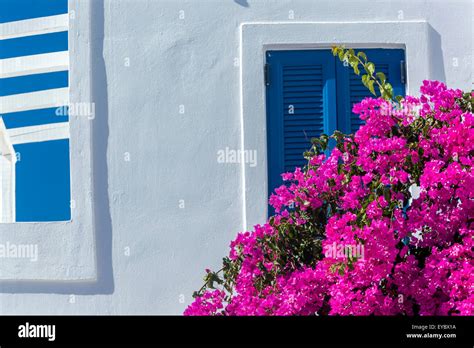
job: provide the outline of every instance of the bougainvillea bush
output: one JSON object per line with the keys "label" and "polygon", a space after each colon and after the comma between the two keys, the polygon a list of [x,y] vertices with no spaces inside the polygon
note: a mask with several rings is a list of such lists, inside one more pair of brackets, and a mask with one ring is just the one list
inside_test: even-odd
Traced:
{"label": "bougainvillea bush", "polygon": [[[265,224],[255,226],[253,231],[239,233],[230,246],[230,255],[224,259],[222,269],[215,272],[206,269],[205,286],[195,293],[195,301],[185,310],[185,315],[474,315],[474,263],[473,259],[474,183],[473,159],[474,137],[473,94],[447,88],[442,82],[424,81],[418,97],[408,96],[395,102],[386,97],[368,98],[353,106],[353,111],[366,123],[353,135],[336,134],[313,139],[312,149],[304,155],[308,160],[307,166],[281,175],[287,184],[276,189],[269,200],[276,212]],[[375,75],[370,67],[364,85]]]}

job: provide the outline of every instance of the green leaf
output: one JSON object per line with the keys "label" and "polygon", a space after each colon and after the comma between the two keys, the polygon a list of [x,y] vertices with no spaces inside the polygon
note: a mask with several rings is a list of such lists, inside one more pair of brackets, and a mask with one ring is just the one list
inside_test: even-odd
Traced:
{"label": "green leaf", "polygon": [[342,45],[338,46],[334,46],[331,48],[332,50],[333,55],[336,56],[338,56],[342,53],[340,52],[344,53],[344,46]]}
{"label": "green leaf", "polygon": [[344,135],[343,133],[337,130],[335,132],[334,130],[333,136],[336,140],[340,140],[343,139]]}
{"label": "green leaf", "polygon": [[366,62],[367,62],[367,57],[365,53],[361,51],[357,53],[357,56],[362,59]]}
{"label": "green leaf", "polygon": [[340,61],[343,61],[344,60],[344,56],[345,56],[344,50],[341,49],[338,53],[338,57]]}
{"label": "green leaf", "polygon": [[362,82],[364,86],[368,88],[369,75],[365,74],[362,77]]}
{"label": "green leaf", "polygon": [[361,74],[360,73],[358,66],[359,65],[354,65],[353,68],[355,74],[357,75]]}
{"label": "green leaf", "polygon": [[383,195],[386,201],[389,202],[391,197],[391,195],[390,188],[386,187],[384,187],[383,190]]}
{"label": "green leaf", "polygon": [[401,104],[401,101],[405,98],[403,96],[399,95],[398,95],[395,97],[399,104],[400,102]]}
{"label": "green leaf", "polygon": [[355,57],[351,57],[349,61],[350,64],[353,69],[355,74],[358,75],[360,74],[359,67],[358,69],[359,62]]}
{"label": "green leaf", "polygon": [[385,93],[384,88],[383,90],[383,86],[377,85],[381,96],[384,97]]}
{"label": "green leaf", "polygon": [[381,82],[383,85],[386,81],[386,77],[384,73],[382,72],[377,72],[376,75],[377,77]]}
{"label": "green leaf", "polygon": [[384,85],[385,93],[383,94],[386,94],[381,96],[386,99],[388,99],[386,100],[392,99],[393,93],[393,88],[391,84],[389,83],[385,83]]}
{"label": "green leaf", "polygon": [[320,141],[321,147],[323,151],[327,149],[327,147],[329,139],[328,135],[324,134],[323,133],[320,137]]}
{"label": "green leaf", "polygon": [[367,84],[369,85],[367,86],[370,92],[375,96],[376,96],[375,90],[374,89],[374,85],[375,81],[373,80],[369,80]]}
{"label": "green leaf", "polygon": [[349,62],[350,55],[349,51],[347,51],[344,53],[343,60],[345,62]]}
{"label": "green leaf", "polygon": [[375,71],[375,67],[374,63],[370,62],[368,62],[365,67],[366,67],[366,71],[371,75],[373,75]]}

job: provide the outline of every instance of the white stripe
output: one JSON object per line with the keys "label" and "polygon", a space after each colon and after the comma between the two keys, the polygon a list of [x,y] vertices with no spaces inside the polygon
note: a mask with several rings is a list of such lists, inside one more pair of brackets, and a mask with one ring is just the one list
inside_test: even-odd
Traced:
{"label": "white stripe", "polygon": [[69,125],[66,121],[62,123],[58,123],[41,125],[17,128],[9,129],[7,131],[11,141],[13,145],[19,144],[39,142],[54,140],[65,139],[69,139]]}
{"label": "white stripe", "polygon": [[69,62],[69,54],[67,50],[62,52],[58,52],[43,54],[28,56],[18,57],[0,60],[0,78],[4,78],[22,76],[34,74],[52,72],[68,70]]}
{"label": "white stripe", "polygon": [[[239,73],[239,80],[241,88],[239,88],[239,95],[240,113],[239,117],[240,135],[240,147],[243,153],[245,153],[245,130],[244,126],[245,124],[244,113],[243,86],[243,69],[242,65],[243,59],[243,30],[239,30],[239,44],[240,48],[239,57],[240,66]],[[241,182],[242,190],[241,188],[242,198],[242,231],[247,231],[249,227],[247,224],[247,201],[246,192],[247,188],[246,181],[246,166],[245,161],[241,163]]]}
{"label": "white stripe", "polygon": [[43,17],[19,21],[11,22],[0,24],[0,40],[23,37],[27,36],[44,34],[64,31],[68,31],[69,21],[69,14],[63,14],[61,15]]}
{"label": "white stripe", "polygon": [[48,108],[69,105],[69,88],[52,89],[36,92],[20,94],[2,97],[0,97],[0,114],[30,110]]}

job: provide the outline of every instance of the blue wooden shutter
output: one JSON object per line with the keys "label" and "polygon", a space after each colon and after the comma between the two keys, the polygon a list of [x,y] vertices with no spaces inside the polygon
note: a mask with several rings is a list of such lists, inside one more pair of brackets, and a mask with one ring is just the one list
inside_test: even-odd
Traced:
{"label": "blue wooden shutter", "polygon": [[266,55],[267,113],[267,132],[269,196],[274,189],[282,184],[281,173],[292,171],[297,167],[302,167],[307,163],[302,154],[311,147],[311,138],[316,137],[323,133],[330,134],[336,129],[335,70],[335,61],[330,51],[326,50],[302,50],[298,51],[267,51]]}
{"label": "blue wooden shutter", "polygon": [[[355,133],[359,128],[362,123],[358,116],[352,113],[352,106],[356,103],[367,97],[374,97],[361,82],[361,77],[364,72],[362,68],[360,77],[356,75],[350,66],[345,66],[338,61],[336,66],[337,78],[337,95],[338,123],[337,128],[344,133]],[[388,82],[392,84],[394,95],[405,95],[405,83],[402,69],[402,65],[404,66],[405,55],[403,49],[359,49],[367,54],[369,60],[375,64],[376,72],[382,72],[386,75]]]}

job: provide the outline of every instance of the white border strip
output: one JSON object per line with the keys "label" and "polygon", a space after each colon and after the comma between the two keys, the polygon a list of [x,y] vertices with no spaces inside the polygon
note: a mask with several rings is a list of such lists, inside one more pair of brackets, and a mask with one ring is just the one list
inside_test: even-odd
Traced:
{"label": "white border strip", "polygon": [[0,223],[10,223],[15,222],[16,218],[15,183],[15,171],[16,155],[2,118],[0,116],[0,196]]}
{"label": "white border strip", "polygon": [[[240,190],[242,194],[242,232],[247,231],[248,224],[247,223],[247,208],[246,185],[246,161],[244,160],[245,148],[244,117],[244,113],[243,88],[239,88],[240,118],[240,144],[242,157],[241,160],[241,188]],[[239,30],[239,61],[241,67],[243,61],[243,34],[242,30]],[[243,86],[243,70],[240,66],[239,73],[239,82],[240,86]]]}
{"label": "white border strip", "polygon": [[28,36],[52,33],[56,32],[67,31],[69,26],[69,14],[63,14],[61,15],[43,17],[19,21],[11,22],[0,24],[0,40],[24,37]]}
{"label": "white border strip", "polygon": [[0,97],[0,114],[38,109],[41,109],[69,105],[69,88],[52,89],[36,92],[20,94],[10,96]]}
{"label": "white border strip", "polygon": [[42,125],[25,127],[9,129],[8,128],[7,132],[10,138],[11,144],[15,145],[20,144],[39,142],[49,141],[51,140],[68,139],[70,135],[69,132],[69,122],[63,122],[61,123],[48,124]]}
{"label": "white border strip", "polygon": [[0,78],[6,78],[29,75],[35,74],[69,70],[69,51],[64,51],[62,52],[58,52],[43,54],[28,56],[18,57],[0,60]]}

